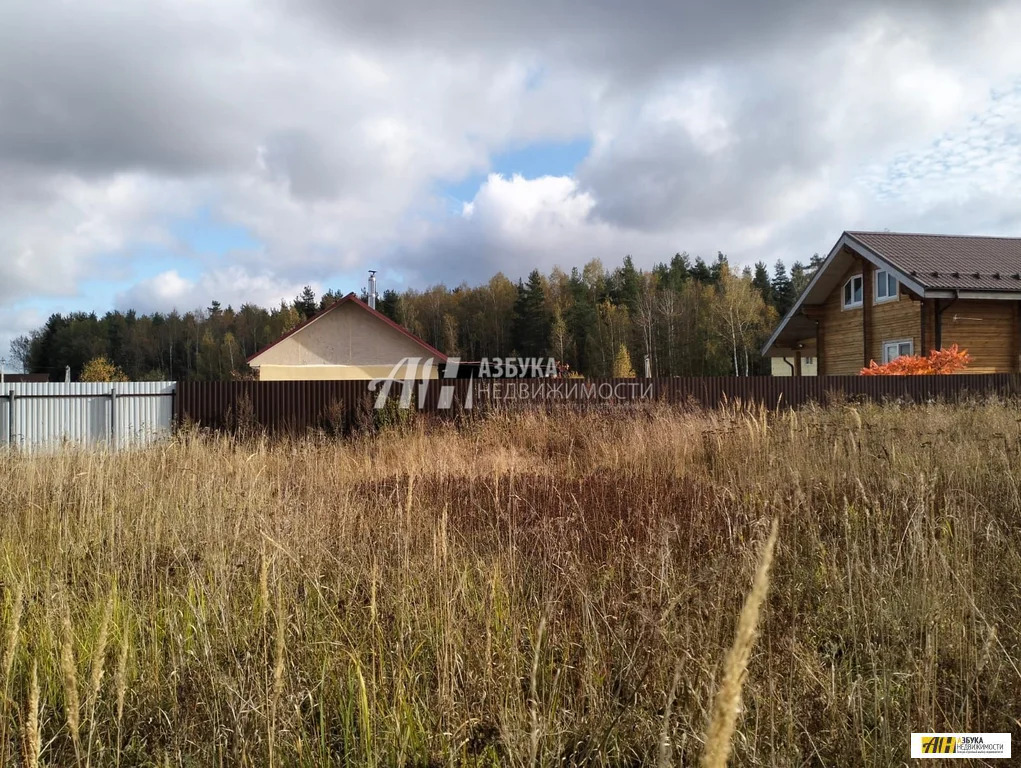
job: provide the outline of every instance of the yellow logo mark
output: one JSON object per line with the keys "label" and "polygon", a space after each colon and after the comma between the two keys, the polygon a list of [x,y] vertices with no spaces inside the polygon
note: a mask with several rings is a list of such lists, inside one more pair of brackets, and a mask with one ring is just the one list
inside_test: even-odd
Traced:
{"label": "yellow logo mark", "polygon": [[958,739],[954,737],[936,736],[934,737],[925,737],[921,739],[922,752],[925,754],[951,754],[955,753]]}

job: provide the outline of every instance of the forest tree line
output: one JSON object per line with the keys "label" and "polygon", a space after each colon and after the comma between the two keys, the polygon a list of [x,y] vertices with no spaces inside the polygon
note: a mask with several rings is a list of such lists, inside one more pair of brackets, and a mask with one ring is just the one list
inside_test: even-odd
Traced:
{"label": "forest tree line", "polygon": [[[553,357],[584,376],[611,376],[623,346],[640,375],[647,355],[653,376],[751,375],[768,373],[768,363],[757,350],[805,286],[821,260],[815,255],[807,265],[796,262],[789,271],[781,260],[770,271],[763,262],[736,272],[721,252],[712,263],[680,253],[648,270],[636,269],[630,256],[610,271],[597,259],[567,273],[556,267],[546,276],[537,270],[515,283],[499,272],[483,285],[433,286],[425,290],[383,291],[376,308],[448,355],[471,361],[487,357]],[[13,341],[11,354],[26,372],[49,374],[51,380],[64,380],[66,367],[77,381],[88,363],[102,357],[130,380],[210,380],[252,377],[247,358],[345,294],[331,290],[319,298],[308,286],[293,300],[268,309],[246,303],[237,309],[213,301],[208,308],[193,311],[145,314],[127,312],[53,314],[42,327]]]}

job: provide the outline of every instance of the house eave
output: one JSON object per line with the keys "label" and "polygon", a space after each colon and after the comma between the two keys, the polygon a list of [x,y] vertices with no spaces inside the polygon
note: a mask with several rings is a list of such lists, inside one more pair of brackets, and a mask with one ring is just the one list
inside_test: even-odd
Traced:
{"label": "house eave", "polygon": [[930,289],[923,293],[924,298],[949,298],[953,299],[1021,301],[1021,291],[991,291],[952,289]]}
{"label": "house eave", "polygon": [[759,352],[764,356],[768,356],[770,350],[790,322],[800,311],[808,296],[810,296],[815,286],[849,240],[849,237],[845,231],[830,251],[794,304],[778,325],[774,332]]}

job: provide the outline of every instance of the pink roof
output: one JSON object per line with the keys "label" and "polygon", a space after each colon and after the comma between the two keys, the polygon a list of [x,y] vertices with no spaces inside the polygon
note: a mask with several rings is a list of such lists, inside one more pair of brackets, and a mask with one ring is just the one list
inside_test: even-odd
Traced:
{"label": "pink roof", "polygon": [[250,362],[256,357],[260,355],[345,303],[352,303],[393,328],[420,346],[431,356],[437,358],[443,362],[447,362],[447,356],[385,315],[370,307],[364,302],[359,299],[355,293],[351,292],[298,325],[270,344],[247,358],[246,362]]}

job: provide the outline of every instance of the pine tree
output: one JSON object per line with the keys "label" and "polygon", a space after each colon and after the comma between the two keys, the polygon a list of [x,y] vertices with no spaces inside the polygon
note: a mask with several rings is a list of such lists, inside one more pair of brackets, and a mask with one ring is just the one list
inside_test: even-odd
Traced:
{"label": "pine tree", "polygon": [[533,270],[529,275],[527,284],[518,283],[518,296],[514,310],[514,347],[520,355],[527,357],[542,357],[546,355],[549,342],[551,326],[551,317],[547,306],[542,277],[538,270]]}
{"label": "pine tree", "polygon": [[701,257],[696,257],[694,264],[690,269],[690,277],[695,281],[702,284],[707,284],[713,282],[713,273]]}
{"label": "pine tree", "polygon": [[629,254],[624,259],[622,267],[614,271],[610,281],[610,297],[614,304],[627,307],[630,311],[635,312],[639,291],[640,275],[634,266],[632,258]]}
{"label": "pine tree", "polygon": [[792,266],[791,271],[791,289],[792,295],[796,298],[800,293],[799,289],[803,289],[809,281],[804,266],[800,261],[796,261]]}
{"label": "pine tree", "polygon": [[710,268],[711,280],[714,284],[718,284],[722,278],[729,270],[729,262],[727,258],[722,252],[718,252],[716,260]]}
{"label": "pine tree", "polygon": [[679,290],[689,278],[690,272],[690,260],[687,253],[677,253],[672,257],[667,274],[667,280],[663,283],[665,288],[672,290]]}
{"label": "pine tree", "polygon": [[796,299],[796,295],[792,282],[787,273],[786,267],[782,261],[778,260],[775,266],[771,286],[773,301],[773,305],[780,316],[784,316],[790,309]]}
{"label": "pine tree", "polygon": [[303,318],[301,319],[307,319],[311,317],[316,313],[318,306],[314,292],[310,286],[306,285],[301,292],[295,299],[293,303],[295,308]]}
{"label": "pine tree", "polygon": [[329,289],[319,299],[318,306],[319,312],[330,306],[342,298],[345,295],[339,290]]}
{"label": "pine tree", "polygon": [[400,295],[392,289],[386,289],[377,301],[377,310],[389,318],[397,321],[400,299]]}
{"label": "pine tree", "polygon": [[799,296],[807,286],[824,260],[818,254],[814,254],[807,267],[803,266],[800,262],[795,262],[792,268],[792,282],[795,296]]}
{"label": "pine tree", "polygon": [[774,298],[773,289],[766,263],[759,261],[755,264],[752,283],[760,293],[764,301],[770,306],[774,306]]}
{"label": "pine tree", "polygon": [[576,268],[572,270],[568,283],[568,289],[571,301],[567,314],[564,318],[575,354],[568,361],[574,370],[590,372],[593,355],[593,345],[590,341],[592,331],[598,319],[593,287],[589,286],[580,271]]}

